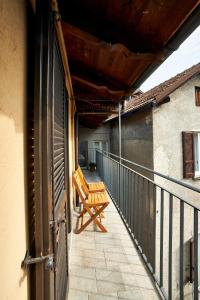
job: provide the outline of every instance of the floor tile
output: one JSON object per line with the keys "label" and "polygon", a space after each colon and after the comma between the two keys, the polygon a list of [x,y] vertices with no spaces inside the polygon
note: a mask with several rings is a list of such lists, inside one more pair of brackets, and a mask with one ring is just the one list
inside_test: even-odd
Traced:
{"label": "floor tile", "polygon": [[95,294],[91,295],[90,293],[89,298],[89,300],[118,300],[118,297],[116,296],[111,296],[100,294]]}
{"label": "floor tile", "polygon": [[97,292],[96,280],[94,279],[89,279],[84,277],[71,275],[70,278],[70,289],[76,290],[84,292]]}
{"label": "floor tile", "polygon": [[157,292],[153,290],[141,289],[140,289],[142,293],[143,299],[153,300],[157,300],[160,299],[157,293],[155,293]]}
{"label": "floor tile", "polygon": [[72,265],[76,265],[81,267],[96,268],[104,268],[108,265],[106,265],[106,260],[104,259],[93,257],[74,256],[72,256],[71,259],[71,263]]}
{"label": "floor tile", "polygon": [[142,263],[141,258],[139,256],[127,254],[126,255],[128,262],[136,265],[141,265]]}
{"label": "floor tile", "polygon": [[124,284],[128,286],[132,286],[137,287],[138,285],[138,283],[135,275],[131,273],[122,273],[122,276]]}
{"label": "floor tile", "polygon": [[149,300],[149,298],[143,298],[142,291],[141,293],[140,289],[132,289],[134,290],[130,290],[122,291],[118,292],[118,299],[121,300],[125,299],[132,300]]}
{"label": "floor tile", "polygon": [[89,294],[87,293],[72,289],[73,288],[70,288],[68,296],[68,299],[66,300],[89,300]]}
{"label": "floor tile", "polygon": [[121,253],[117,253],[107,252],[105,250],[105,258],[107,262],[107,260],[110,261],[115,261],[119,263],[127,263],[129,262],[126,254]]}
{"label": "floor tile", "polygon": [[94,279],[96,275],[96,273],[94,268],[86,268],[74,265],[72,265],[70,269],[70,273],[71,275],[80,276],[85,278],[89,278]]}
{"label": "floor tile", "polygon": [[95,243],[91,241],[92,242],[88,243],[80,240],[78,241],[73,241],[73,248],[84,249],[95,249]]}
{"label": "floor tile", "polygon": [[123,284],[119,284],[113,283],[109,281],[101,281],[97,280],[97,287],[98,293],[100,293],[107,294],[116,292],[125,290],[125,286]]}
{"label": "floor tile", "polygon": [[137,283],[137,287],[138,286],[141,288],[150,289],[154,289],[151,279],[147,276],[138,275],[134,275],[136,279]]}
{"label": "floor tile", "polygon": [[124,284],[123,278],[121,272],[106,270],[102,270],[98,269],[100,270],[96,270],[96,279],[99,280],[115,283],[117,283]]}
{"label": "floor tile", "polygon": [[100,258],[105,259],[104,251],[99,249],[98,250],[96,249],[83,249],[75,248],[73,252],[74,255],[76,255],[90,258],[91,256],[92,258],[96,257]]}

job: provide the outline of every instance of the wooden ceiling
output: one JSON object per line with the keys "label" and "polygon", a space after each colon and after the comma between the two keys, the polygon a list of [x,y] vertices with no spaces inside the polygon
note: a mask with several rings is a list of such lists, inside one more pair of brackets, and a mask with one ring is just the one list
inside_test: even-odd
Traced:
{"label": "wooden ceiling", "polygon": [[[75,98],[78,112],[80,112],[80,120],[87,126],[96,126],[104,120],[117,108],[117,103],[128,96],[149,76],[151,72],[165,60],[167,56],[177,48],[182,41],[200,22],[196,15],[200,9],[199,0],[169,0],[67,0],[60,0],[58,2],[62,20],[62,27],[67,51]],[[90,113],[96,112],[95,116]]]}

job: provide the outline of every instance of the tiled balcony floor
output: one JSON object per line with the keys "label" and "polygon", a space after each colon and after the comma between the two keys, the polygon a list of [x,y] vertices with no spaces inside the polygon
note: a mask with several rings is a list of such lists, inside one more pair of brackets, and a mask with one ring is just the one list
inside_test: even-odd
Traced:
{"label": "tiled balcony floor", "polygon": [[[151,300],[159,298],[139,256],[113,203],[110,203],[105,212],[105,218],[103,222],[108,230],[108,233],[99,233],[93,224],[80,234],[73,234],[70,262],[70,278],[69,295],[68,300],[106,300],[129,299],[136,300],[144,299]],[[87,176],[88,181],[91,179]]]}

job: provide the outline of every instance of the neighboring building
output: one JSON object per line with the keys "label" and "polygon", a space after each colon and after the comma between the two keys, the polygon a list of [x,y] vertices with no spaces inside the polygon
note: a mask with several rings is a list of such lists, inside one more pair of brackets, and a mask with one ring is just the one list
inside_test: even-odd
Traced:
{"label": "neighboring building", "polygon": [[[146,157],[143,164],[172,177],[182,180],[195,186],[200,186],[200,165],[199,160],[200,156],[200,146],[199,142],[200,136],[200,64],[198,64],[170,79],[128,102],[125,110],[122,115],[122,140],[126,144],[122,143],[123,154],[127,158],[127,152],[126,143],[131,143],[131,155],[128,150],[128,159],[141,163],[140,159],[133,154],[143,152],[143,156]],[[139,134],[139,138],[135,137],[141,131],[146,134]],[[151,144],[151,149],[145,145]],[[129,138],[130,131],[133,137]],[[127,122],[129,126],[127,131]],[[148,144],[147,140],[151,140]],[[146,129],[143,131],[143,126]]]}
{"label": "neighboring building", "polygon": [[93,162],[96,163],[96,153],[94,149],[96,149],[108,151],[110,150],[110,127],[108,123],[97,128],[89,128],[81,126],[79,128],[79,164],[83,167],[88,167],[89,162]]}
{"label": "neighboring building", "polygon": [[[128,159],[166,175],[175,178],[199,188],[200,188],[200,64],[198,64],[168,80],[145,93],[136,97],[127,103],[126,107],[122,114],[122,156]],[[173,241],[174,248],[173,253],[173,288],[174,292],[173,297],[177,298],[179,275],[178,267],[179,263],[178,257],[179,237],[179,225],[180,219],[179,202],[174,201],[174,216],[173,220],[174,224]],[[188,208],[185,211],[185,234],[184,238],[185,252],[185,268],[184,279],[186,283],[185,292],[190,298],[192,291],[192,286],[188,284],[190,252],[189,247],[190,241],[193,236],[193,225],[192,221],[193,211]],[[192,203],[200,204],[199,194],[193,192],[162,178],[155,176],[154,181],[169,190],[172,190],[174,194],[189,199]],[[118,138],[118,120],[114,119],[109,122],[111,127],[111,152],[118,154],[118,144],[115,142]],[[164,265],[165,269],[164,284],[166,289],[168,250],[167,245],[168,241],[166,238],[164,250]],[[158,206],[156,210],[157,216],[156,231],[159,232],[159,226],[160,210]],[[165,203],[165,211],[164,218],[167,225],[169,210],[168,203]],[[136,170],[152,179],[152,174],[139,169]],[[159,235],[157,235],[156,242],[156,253],[159,245]],[[168,237],[167,226],[164,228],[165,236]],[[159,263],[156,267],[158,272],[159,267]]]}

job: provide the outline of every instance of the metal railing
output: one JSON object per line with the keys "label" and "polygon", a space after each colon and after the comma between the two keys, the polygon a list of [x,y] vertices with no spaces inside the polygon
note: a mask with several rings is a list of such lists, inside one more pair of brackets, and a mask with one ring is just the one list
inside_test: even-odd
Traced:
{"label": "metal railing", "polygon": [[[198,299],[199,273],[199,264],[198,260],[199,252],[198,242],[199,238],[199,229],[198,218],[200,207],[196,204],[200,199],[199,195],[200,189],[187,184],[183,182],[167,176],[108,152],[96,150],[96,156],[97,170],[100,176],[104,181],[126,226],[144,261],[151,274],[154,281],[165,299],[184,299],[184,294],[191,295],[191,299]],[[143,171],[148,172],[156,177],[152,180],[133,169],[139,168]],[[170,182],[173,186],[165,183]],[[194,201],[191,201],[191,196]]]}

